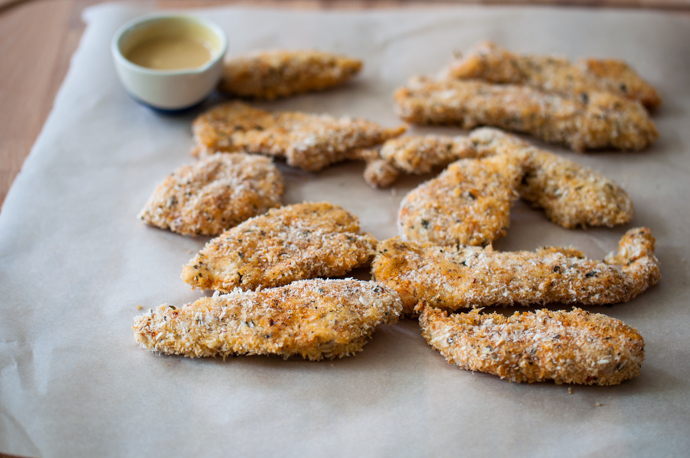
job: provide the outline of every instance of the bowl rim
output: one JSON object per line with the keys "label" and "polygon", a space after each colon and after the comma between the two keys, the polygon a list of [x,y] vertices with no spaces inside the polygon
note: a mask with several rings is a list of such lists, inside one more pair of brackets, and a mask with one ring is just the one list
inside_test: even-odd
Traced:
{"label": "bowl rim", "polygon": [[[111,40],[111,51],[114,58],[119,64],[142,73],[153,75],[173,75],[196,74],[203,73],[223,59],[227,51],[228,43],[227,35],[219,25],[212,21],[197,16],[179,13],[151,13],[133,19],[127,22],[118,29]],[[221,46],[216,56],[208,61],[200,67],[187,68],[170,70],[160,70],[144,67],[136,64],[124,57],[120,50],[120,41],[124,35],[136,26],[144,23],[165,20],[169,19],[182,19],[188,21],[194,22],[210,30],[220,38]]]}

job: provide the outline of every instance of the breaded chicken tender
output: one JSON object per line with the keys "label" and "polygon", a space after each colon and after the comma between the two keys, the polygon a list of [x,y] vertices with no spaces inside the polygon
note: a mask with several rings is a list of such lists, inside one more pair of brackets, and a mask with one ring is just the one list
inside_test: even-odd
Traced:
{"label": "breaded chicken tender", "polygon": [[155,190],[139,217],[150,225],[186,235],[218,235],[226,229],[236,225],[254,216],[265,213],[268,209],[280,206],[280,199],[284,189],[283,177],[268,157],[239,153],[220,153],[206,157],[194,164],[182,166],[165,179]]}
{"label": "breaded chicken tender", "polygon": [[388,161],[382,158],[379,151],[375,149],[361,149],[351,151],[347,159],[363,161],[366,163],[364,174],[364,179],[371,187],[378,188],[383,188],[391,186],[397,179],[400,174],[400,170]]}
{"label": "breaded chicken tender", "polygon": [[406,195],[401,204],[398,219],[398,228],[402,239],[421,243],[428,242],[440,245],[451,245],[456,244],[485,246],[498,237],[506,234],[506,230],[509,225],[509,210],[512,203],[518,196],[516,190],[522,175],[522,170],[519,158],[508,155],[498,155],[478,160],[460,160],[452,164],[437,177],[419,186]]}
{"label": "breaded chicken tender", "polygon": [[357,74],[362,69],[362,61],[352,58],[314,50],[270,50],[247,55],[241,55],[224,62],[223,74],[218,89],[230,95],[251,98],[269,100],[309,92],[319,91],[343,84]]}
{"label": "breaded chicken tender", "polygon": [[480,156],[472,146],[467,137],[461,136],[454,137],[433,135],[425,136],[406,136],[388,140],[383,144],[380,154],[381,158],[408,174],[421,174],[430,173],[435,167],[447,165],[461,158],[475,158]]}
{"label": "breaded chicken tender", "polygon": [[557,384],[616,385],[639,374],[644,357],[644,340],[635,328],[625,325],[622,321],[600,314],[590,313],[577,308],[570,312],[542,310],[531,312],[516,313],[509,318],[499,314],[480,314],[477,310],[448,316],[447,312],[425,306],[420,316],[420,324],[423,336],[432,347],[443,355],[449,363],[454,363],[467,370],[489,373],[514,382],[538,382],[552,380]]}
{"label": "breaded chicken tender", "polygon": [[[473,130],[468,138],[458,137],[452,141],[465,145],[462,150],[456,149],[457,155],[480,158],[459,160],[451,165],[442,174],[411,191],[402,201],[398,219],[399,231],[402,239],[420,243],[429,242],[441,245],[459,244],[484,246],[505,233],[509,223],[509,207],[518,195],[536,207],[544,209],[550,220],[566,228],[624,224],[632,219],[634,212],[632,202],[626,192],[615,183],[590,169],[546,151],[537,148],[515,136],[491,127]],[[427,143],[424,137],[418,140],[414,139],[407,144],[434,144],[434,137]],[[412,146],[404,156],[413,160]],[[421,163],[431,163],[423,157]]]}
{"label": "breaded chicken tender", "polygon": [[395,292],[380,284],[351,280],[309,280],[296,282],[287,286],[254,292],[233,291],[229,294],[203,298],[178,308],[164,305],[134,319],[135,338],[142,347],[165,354],[181,355],[193,358],[198,357],[241,355],[279,355],[283,357],[298,356],[311,360],[348,356],[360,351],[377,326],[382,323],[395,324],[402,308]]}
{"label": "breaded chicken tender", "polygon": [[361,119],[343,118],[336,118],[326,115],[316,115],[297,112],[282,112],[272,113],[254,108],[241,102],[232,102],[215,107],[198,117],[193,123],[193,132],[198,145],[193,154],[201,155],[216,151],[243,151],[271,155],[286,158],[288,165],[312,172],[318,171],[333,163],[347,159],[353,150],[375,146],[403,133],[407,129],[403,126],[395,128],[385,128],[375,123]]}
{"label": "breaded chicken tender", "polygon": [[376,239],[368,234],[360,234],[358,218],[338,206],[322,202],[298,204],[271,210],[267,214],[250,219],[210,241],[183,269],[182,279],[194,287],[209,290],[229,292],[237,288],[244,290],[269,287],[281,286],[297,280],[326,276],[342,276],[357,267],[368,265],[375,254]]}
{"label": "breaded chicken tender", "polygon": [[590,169],[546,151],[537,148],[516,136],[491,128],[473,130],[469,137],[478,155],[505,154],[521,158],[522,176],[517,192],[519,196],[538,208],[542,208],[550,220],[566,228],[593,226],[611,226],[629,223],[634,215],[633,203],[626,192],[612,181]]}
{"label": "breaded chicken tender", "polygon": [[376,280],[397,291],[402,301],[405,313],[412,313],[416,304],[423,302],[440,309],[454,310],[495,305],[509,306],[553,303],[599,305],[627,302],[658,282],[660,278],[659,262],[654,255],[655,241],[648,228],[637,228],[629,230],[620,240],[618,252],[609,254],[603,262],[586,258],[583,253],[573,248],[541,248],[536,251],[496,252],[490,247],[446,246],[421,245],[394,238],[380,242],[377,248],[378,253],[372,264],[372,274]]}
{"label": "breaded chicken tender", "polygon": [[649,109],[654,110],[660,106],[661,98],[656,90],[623,61],[612,59],[581,59],[575,63],[561,57],[516,54],[487,41],[479,44],[451,63],[442,72],[440,77],[451,79],[482,79],[492,83],[527,85],[544,91],[581,96],[593,92],[610,92],[619,96],[640,102]]}
{"label": "breaded chicken tender", "polygon": [[527,133],[548,142],[564,144],[577,151],[612,147],[623,150],[641,150],[650,145],[658,136],[656,128],[645,109],[638,103],[607,92],[589,92],[585,98],[549,93],[526,86],[493,84],[478,80],[455,80],[435,81],[425,78],[414,78],[404,87],[397,90],[394,97],[398,114],[406,121],[417,124],[437,124],[456,125],[469,129],[482,125],[499,127],[508,130]]}

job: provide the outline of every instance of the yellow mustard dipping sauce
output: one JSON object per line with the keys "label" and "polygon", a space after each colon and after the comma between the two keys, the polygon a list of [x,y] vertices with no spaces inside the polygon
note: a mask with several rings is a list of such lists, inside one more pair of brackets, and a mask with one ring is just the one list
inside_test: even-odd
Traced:
{"label": "yellow mustard dipping sauce", "polygon": [[158,37],[141,42],[132,48],[125,57],[130,61],[137,65],[156,70],[174,70],[200,67],[212,58],[212,54],[211,50],[198,41],[188,37]]}

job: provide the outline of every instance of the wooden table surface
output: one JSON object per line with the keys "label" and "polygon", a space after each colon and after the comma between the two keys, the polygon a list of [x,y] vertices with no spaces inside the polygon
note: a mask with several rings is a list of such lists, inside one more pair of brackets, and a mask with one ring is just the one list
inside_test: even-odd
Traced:
{"label": "wooden table surface", "polygon": [[[81,20],[81,14],[84,9],[104,0],[0,0],[0,106],[0,203],[4,202],[5,197],[38,135],[52,107],[55,96],[67,72],[71,55],[76,49],[85,25]],[[204,0],[146,0],[141,3],[162,8],[180,8],[223,5],[227,4],[264,7],[284,7],[314,9],[356,9],[414,7],[434,7],[457,3],[508,4],[528,3],[537,4],[577,5],[596,7],[621,7],[676,10],[688,14],[690,10],[690,0],[531,0],[435,1],[430,2],[399,0],[272,0],[238,1]]]}

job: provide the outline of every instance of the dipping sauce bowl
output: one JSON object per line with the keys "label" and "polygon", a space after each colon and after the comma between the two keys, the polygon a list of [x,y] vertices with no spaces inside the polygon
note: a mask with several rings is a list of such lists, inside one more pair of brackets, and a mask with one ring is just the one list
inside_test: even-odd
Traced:
{"label": "dipping sauce bowl", "polygon": [[217,85],[222,75],[223,58],[227,49],[227,37],[221,28],[212,22],[191,16],[181,15],[164,15],[159,14],[145,16],[131,21],[120,28],[112,40],[111,49],[119,79],[132,98],[158,111],[169,112],[182,111],[197,105],[207,98]]}

